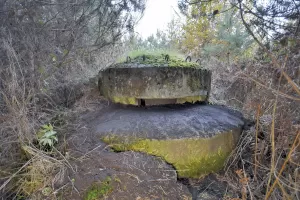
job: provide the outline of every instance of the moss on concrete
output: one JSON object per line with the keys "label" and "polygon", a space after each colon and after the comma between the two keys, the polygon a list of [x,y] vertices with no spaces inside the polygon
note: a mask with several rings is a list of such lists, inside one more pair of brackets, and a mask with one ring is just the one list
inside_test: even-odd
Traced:
{"label": "moss on concrete", "polygon": [[113,96],[115,97],[111,97],[111,100],[115,103],[119,103],[127,105],[138,105],[137,99],[135,97],[131,97],[117,96]]}
{"label": "moss on concrete", "polygon": [[167,162],[173,165],[176,169],[179,177],[192,178],[198,178],[213,172],[216,172],[223,168],[225,162],[235,145],[236,140],[234,136],[234,132],[226,132],[210,138],[177,139],[164,140],[146,139],[142,139],[123,136],[110,135],[102,138],[105,143],[112,145],[113,149],[117,151],[126,151],[130,150],[135,151],[148,153],[148,154],[161,157]]}
{"label": "moss on concrete", "polygon": [[194,78],[189,78],[191,79],[187,79],[187,84],[188,84],[190,89],[192,90],[190,91],[194,91],[193,92],[199,89],[200,87],[201,89],[201,82],[198,80]]}
{"label": "moss on concrete", "polygon": [[[207,100],[207,96],[203,95],[199,96],[192,96],[180,98],[177,98],[176,101],[177,104],[190,103],[203,102]],[[110,98],[113,101],[111,102],[118,103],[128,105],[138,105],[138,100],[134,97],[115,96]],[[156,99],[160,99],[158,98],[153,98],[153,100]]]}
{"label": "moss on concrete", "polygon": [[[139,64],[150,65],[160,67],[191,67],[200,68],[199,64],[195,62],[187,62],[183,59],[175,55],[171,55],[167,53],[163,53],[139,52],[141,53],[134,54],[131,58],[131,62],[134,63]],[[169,58],[167,61],[165,58],[167,55]],[[127,62],[123,59],[121,63]]]}
{"label": "moss on concrete", "polygon": [[207,96],[206,95],[202,95],[200,96],[193,96],[181,98],[177,98],[176,101],[177,104],[190,103],[203,102],[207,100]]}

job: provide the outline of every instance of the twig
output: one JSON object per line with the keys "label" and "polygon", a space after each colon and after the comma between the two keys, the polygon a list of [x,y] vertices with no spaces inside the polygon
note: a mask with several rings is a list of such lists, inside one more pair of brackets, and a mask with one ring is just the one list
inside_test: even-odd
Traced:
{"label": "twig", "polygon": [[66,183],[66,184],[54,191],[53,194],[57,194],[57,193],[68,185],[70,184],[68,183]]}
{"label": "twig", "polygon": [[74,182],[72,179],[70,179],[69,175],[68,178],[72,185],[72,189],[73,187],[75,191],[80,195],[80,194],[77,188],[75,187]]}
{"label": "twig", "polygon": [[[278,100],[278,92],[275,99],[275,101],[273,109],[272,119],[271,130],[271,135],[270,135],[272,151],[271,158],[271,169],[266,192],[267,190],[268,192],[272,177],[272,176],[275,171],[275,153],[276,155],[275,148],[275,124],[276,112]],[[283,73],[281,73],[279,80],[279,84],[277,90],[278,91],[279,91],[280,83],[281,82]],[[287,62],[288,54],[285,59],[285,61],[283,67],[281,71],[283,72],[283,68],[284,69]]]}
{"label": "twig", "polygon": [[[244,179],[247,180],[246,183],[250,196],[250,199],[253,200],[253,195],[251,191],[251,189],[249,185],[249,183],[246,172],[245,171],[244,162],[242,161],[243,166],[242,164],[243,170]],[[241,160],[243,160],[242,158],[241,156]]]}
{"label": "twig", "polygon": [[[299,101],[300,101],[300,98],[294,97],[284,93],[276,90],[272,88],[268,87],[264,84],[255,79],[244,73],[240,73],[245,76],[257,84],[265,88],[266,89],[270,90],[275,94],[277,94],[281,96],[292,100]],[[240,77],[238,78],[242,78],[244,77]]]}
{"label": "twig", "polygon": [[290,200],[291,200],[291,197],[289,196],[284,188],[280,182],[278,182],[278,185],[281,190],[283,194],[283,197],[286,197],[283,199]]}
{"label": "twig", "polygon": [[294,140],[293,144],[287,156],[287,157],[284,162],[279,172],[278,176],[275,180],[275,181],[266,195],[265,200],[269,199],[271,194],[272,194],[273,191],[277,184],[279,179],[283,172],[286,166],[290,159],[291,155],[295,149],[295,148],[299,142],[300,132],[298,132],[295,139]]}
{"label": "twig", "polygon": [[99,145],[93,149],[86,153],[82,156],[79,158],[82,159],[89,154],[98,148],[102,146],[101,144]]}
{"label": "twig", "polygon": [[65,156],[62,155],[60,151],[58,151],[54,146],[53,149],[55,149],[63,158],[72,171],[75,173],[75,171],[72,166],[65,157]]}
{"label": "twig", "polygon": [[257,150],[258,140],[258,134],[259,124],[260,108],[261,110],[260,104],[259,104],[257,108],[256,123],[256,130],[255,145],[255,150],[254,155],[255,159],[254,172],[254,180],[257,181],[257,168],[258,164],[257,157],[257,152],[256,154]]}
{"label": "twig", "polygon": [[147,180],[147,182],[155,182],[168,181],[172,181],[172,179],[156,179],[154,180]]}
{"label": "twig", "polygon": [[122,174],[125,174],[136,179],[138,182],[139,183],[140,183],[144,181],[141,181],[137,175],[131,174],[130,173],[122,172]]}

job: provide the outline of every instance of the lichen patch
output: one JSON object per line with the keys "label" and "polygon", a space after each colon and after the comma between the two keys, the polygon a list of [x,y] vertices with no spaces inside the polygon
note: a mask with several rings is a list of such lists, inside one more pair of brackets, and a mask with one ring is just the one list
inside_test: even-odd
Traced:
{"label": "lichen patch", "polygon": [[137,151],[146,153],[163,158],[167,162],[173,165],[177,169],[178,177],[191,178],[198,178],[206,175],[210,173],[216,172],[222,169],[227,158],[234,147],[236,142],[233,131],[222,133],[211,138],[170,139],[170,140],[141,139],[132,137],[109,135],[102,138],[103,141],[111,145],[115,151]]}

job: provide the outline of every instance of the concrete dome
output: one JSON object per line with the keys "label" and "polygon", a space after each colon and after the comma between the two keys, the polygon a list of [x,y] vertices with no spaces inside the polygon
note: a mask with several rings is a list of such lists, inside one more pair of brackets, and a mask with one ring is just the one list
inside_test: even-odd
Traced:
{"label": "concrete dome", "polygon": [[115,64],[104,70],[99,72],[99,90],[102,95],[115,103],[135,105],[143,105],[176,104],[202,102],[207,101],[209,96],[211,81],[211,72],[208,70],[200,67],[197,63],[191,62],[186,62],[177,58],[169,57],[168,59],[164,59],[165,55],[157,56],[147,56],[143,55],[135,58],[131,61]]}

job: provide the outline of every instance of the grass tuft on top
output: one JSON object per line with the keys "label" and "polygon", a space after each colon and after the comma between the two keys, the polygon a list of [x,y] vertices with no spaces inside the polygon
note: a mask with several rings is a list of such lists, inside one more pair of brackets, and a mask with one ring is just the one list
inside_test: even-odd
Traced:
{"label": "grass tuft on top", "polygon": [[128,57],[130,57],[130,61],[125,58],[120,59],[118,63],[134,63],[139,64],[150,65],[160,67],[200,67],[198,63],[194,62],[186,62],[184,56],[174,51],[156,50],[135,50],[137,51],[132,51],[128,53]]}

